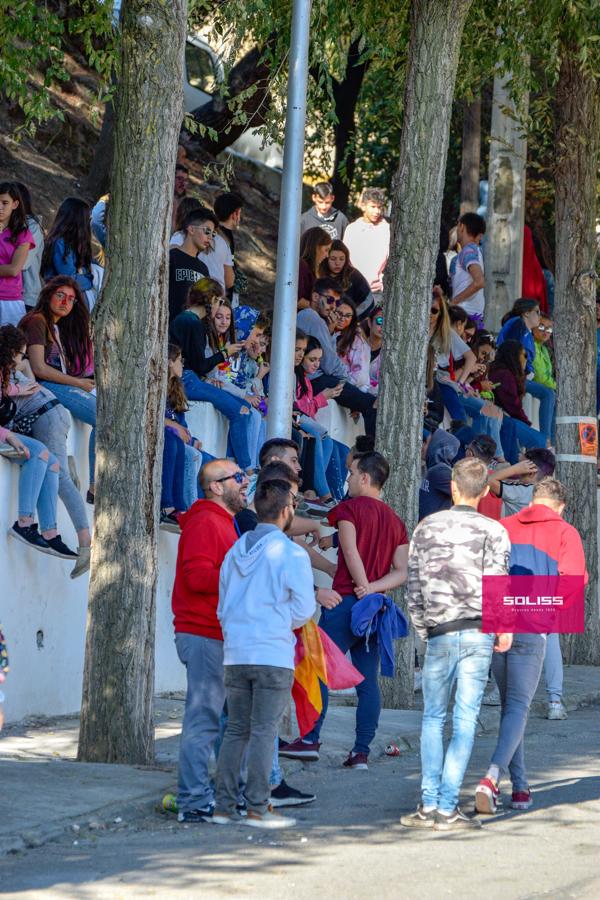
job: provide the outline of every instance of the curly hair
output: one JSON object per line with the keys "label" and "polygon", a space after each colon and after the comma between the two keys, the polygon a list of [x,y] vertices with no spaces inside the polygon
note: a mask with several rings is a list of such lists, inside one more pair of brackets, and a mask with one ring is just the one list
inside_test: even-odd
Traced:
{"label": "curly hair", "polygon": [[70,313],[62,318],[56,323],[58,328],[68,374],[78,378],[83,375],[89,362],[93,357],[93,349],[90,320],[87,303],[77,282],[69,276],[59,275],[47,281],[40,293],[35,308],[24,316],[20,324],[25,327],[33,318],[41,316],[44,320],[49,337],[53,340],[53,329],[54,323],[50,306],[51,299],[55,292],[62,287],[69,287],[75,292],[76,300]]}
{"label": "curly hair", "polygon": [[27,343],[25,335],[21,329],[9,324],[4,326],[0,327],[0,381],[2,392],[4,392],[9,384],[10,376],[15,367],[15,355],[26,347]]}

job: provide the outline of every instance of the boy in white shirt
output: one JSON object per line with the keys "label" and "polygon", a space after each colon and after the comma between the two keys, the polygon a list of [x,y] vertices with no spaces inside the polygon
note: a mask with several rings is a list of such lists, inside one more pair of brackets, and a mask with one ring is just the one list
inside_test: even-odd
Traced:
{"label": "boy in white shirt", "polygon": [[469,316],[482,326],[485,306],[484,286],[485,282],[483,257],[479,243],[485,233],[486,227],[485,219],[475,213],[465,213],[459,219],[457,229],[457,237],[462,249],[457,256],[452,259],[450,270],[452,289],[452,295],[451,306],[461,306]]}
{"label": "boy in white shirt", "polygon": [[[297,498],[289,481],[278,480],[258,482],[254,502],[259,521],[258,526],[241,537],[227,554],[221,568],[217,614],[223,631],[225,679],[229,719],[219,755],[216,776],[216,808],[211,821],[216,824],[227,824],[237,821],[250,827],[270,829],[290,827],[296,821],[274,813],[270,805],[270,777],[273,745],[280,721],[289,701],[294,675],[295,636],[292,631],[311,619],[316,607],[310,560],[304,549],[288,539],[285,534],[292,524]],[[242,758],[248,748],[248,772],[245,791],[248,809],[246,818],[240,819],[236,814]]]}

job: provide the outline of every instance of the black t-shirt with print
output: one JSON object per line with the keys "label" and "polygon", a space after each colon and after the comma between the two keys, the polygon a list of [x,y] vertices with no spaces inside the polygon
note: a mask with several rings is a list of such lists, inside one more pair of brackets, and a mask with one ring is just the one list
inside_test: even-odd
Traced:
{"label": "black t-shirt with print", "polygon": [[169,323],[182,311],[190,287],[203,277],[209,277],[207,265],[194,256],[183,251],[178,247],[170,249],[169,258]]}

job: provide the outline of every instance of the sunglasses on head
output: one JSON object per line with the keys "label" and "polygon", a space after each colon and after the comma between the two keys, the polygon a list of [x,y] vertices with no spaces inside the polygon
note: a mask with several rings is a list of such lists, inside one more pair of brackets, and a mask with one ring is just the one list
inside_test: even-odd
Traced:
{"label": "sunglasses on head", "polygon": [[538,325],[538,331],[547,333],[548,334],[552,334],[553,332],[553,327],[550,326]]}
{"label": "sunglasses on head", "polygon": [[230,475],[217,479],[215,479],[215,483],[221,483],[227,480],[233,479],[236,483],[241,485],[245,481],[247,480],[247,476],[241,471],[238,471]]}

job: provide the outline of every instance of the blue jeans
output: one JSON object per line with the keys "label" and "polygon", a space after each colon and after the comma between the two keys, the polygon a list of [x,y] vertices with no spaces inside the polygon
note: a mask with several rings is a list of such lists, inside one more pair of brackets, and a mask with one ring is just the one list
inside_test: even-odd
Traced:
{"label": "blue jeans", "polygon": [[[27,436],[19,435],[20,439],[30,452],[29,460],[23,457],[8,459],[21,467],[18,490],[18,518],[33,518],[37,507],[40,533],[56,529],[57,521],[57,505],[59,474],[59,464],[57,458],[39,441]],[[43,453],[48,453],[48,459],[41,458]]]}
{"label": "blue jeans", "polygon": [[225,699],[223,656],[223,641],[186,633],[175,633],[176,648],[180,661],[186,666],[187,690],[180,745],[178,777],[178,810],[206,809],[213,800],[214,794],[208,771],[209,757],[219,733],[220,719]]}
{"label": "blue jeans", "polygon": [[514,791],[527,791],[528,783],[524,760],[524,735],[530,706],[539,682],[546,648],[546,638],[539,634],[516,634],[513,639],[513,644],[507,653],[494,653],[492,663],[492,670],[497,683],[501,700],[501,713],[500,728],[496,746],[490,762],[498,766],[503,773],[509,770]]}
{"label": "blue jeans", "polygon": [[70,411],[74,418],[92,426],[89,441],[89,480],[90,486],[94,486],[95,480],[94,476],[95,470],[95,436],[96,414],[96,396],[80,388],[54,382],[40,381],[40,384],[50,390],[65,408]]}
{"label": "blue jeans", "polygon": [[336,500],[340,500],[344,498],[347,475],[346,460],[350,449],[340,442],[334,440],[331,459],[326,473],[328,482],[331,487],[331,492]]}
{"label": "blue jeans", "polygon": [[463,421],[466,423],[467,417],[466,410],[462,402],[462,396],[450,386],[441,382],[438,382],[444,405],[452,420]]}
{"label": "blue jeans", "polygon": [[[357,687],[356,734],[353,752],[368,754],[378,726],[381,702],[378,680],[378,674],[380,658],[379,649],[375,636],[371,636],[368,651],[364,637],[358,637],[351,632],[351,609],[358,599],[353,594],[344,596],[341,604],[332,609],[322,609],[319,625],[323,630],[335,643],[343,653],[350,651],[352,663],[365,678]],[[323,710],[312,731],[303,739],[317,743],[328,706],[328,691],[322,684]]]}
{"label": "blue jeans", "polygon": [[162,468],[161,495],[161,509],[167,509],[172,508],[180,512],[186,509],[184,494],[185,468],[185,442],[167,426],[164,431],[164,438]]}
{"label": "blue jeans", "polygon": [[185,455],[184,464],[184,476],[183,495],[184,509],[189,509],[192,504],[198,499],[199,495],[198,491],[199,487],[198,477],[200,469],[203,463],[203,455],[202,451],[195,448],[190,444],[184,444]]}
{"label": "blue jeans", "polygon": [[304,415],[300,421],[302,430],[314,437],[314,467],[313,480],[315,491],[319,497],[324,497],[332,494],[326,475],[326,471],[332,455],[334,443],[333,439],[329,435],[322,436],[322,426],[315,422],[308,416]]}
{"label": "blue jeans", "polygon": [[228,392],[200,379],[192,370],[185,369],[183,375],[183,382],[188,399],[210,403],[229,420],[229,437],[236,460],[241,469],[246,470],[251,467],[249,445],[250,413],[241,413],[242,408],[249,409],[248,405]]}
{"label": "blue jeans", "polygon": [[539,429],[546,439],[554,445],[555,431],[555,408],[556,394],[555,390],[535,381],[526,381],[526,392],[540,401],[539,416]]}
{"label": "blue jeans", "polygon": [[496,455],[504,458],[504,451],[501,439],[501,429],[502,421],[501,419],[481,414],[482,407],[488,402],[482,398],[465,396],[461,398],[463,406],[472,419],[472,427],[476,434],[484,433],[490,436],[496,442]]}
{"label": "blue jeans", "polygon": [[519,461],[519,454],[521,446],[527,449],[543,447],[541,448],[546,448],[546,439],[542,433],[531,427],[521,420],[505,415],[502,422],[501,433],[502,443],[505,454],[505,458],[513,465]]}
{"label": "blue jeans", "polygon": [[544,669],[545,683],[548,701],[559,701],[562,699],[563,687],[563,662],[559,634],[547,634],[544,663]]}
{"label": "blue jeans", "polygon": [[[424,705],[421,735],[422,801],[425,808],[436,808],[445,813],[451,813],[458,804],[459,793],[472,751],[478,716],[486,683],[493,650],[494,637],[474,629],[442,635],[428,639],[422,674],[422,685]],[[444,758],[443,733],[452,687],[456,681],[452,736]]]}

